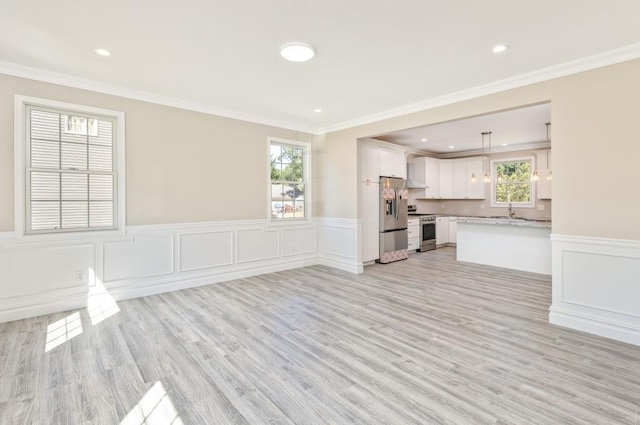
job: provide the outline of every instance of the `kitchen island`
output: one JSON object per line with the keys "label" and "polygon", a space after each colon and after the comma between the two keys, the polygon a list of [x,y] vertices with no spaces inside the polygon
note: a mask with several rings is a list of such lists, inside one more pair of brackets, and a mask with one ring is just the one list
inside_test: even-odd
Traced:
{"label": "kitchen island", "polygon": [[551,244],[550,239],[551,221],[546,221],[519,219],[473,217],[459,217],[457,223],[457,260],[550,275],[551,271]]}

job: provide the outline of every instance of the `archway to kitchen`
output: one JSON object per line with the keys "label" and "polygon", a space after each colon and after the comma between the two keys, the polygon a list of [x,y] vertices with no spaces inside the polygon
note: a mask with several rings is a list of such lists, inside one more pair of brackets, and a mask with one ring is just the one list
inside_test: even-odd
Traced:
{"label": "archway to kitchen", "polygon": [[[358,216],[362,224],[362,232],[360,254],[364,265],[380,262],[389,250],[395,252],[405,248],[402,243],[389,245],[384,215],[396,212],[388,209],[389,200],[384,199],[381,177],[404,179],[408,209],[399,213],[408,215],[406,225],[406,247],[408,255],[423,255],[433,249],[455,249],[459,260],[551,275],[551,210],[552,206],[551,103],[545,102],[381,134],[358,139]],[[396,259],[406,258],[395,254]]]}

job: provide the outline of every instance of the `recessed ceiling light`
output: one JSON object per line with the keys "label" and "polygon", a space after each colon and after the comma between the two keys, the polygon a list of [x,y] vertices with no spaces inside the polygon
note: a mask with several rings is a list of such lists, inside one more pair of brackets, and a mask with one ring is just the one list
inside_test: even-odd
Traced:
{"label": "recessed ceiling light", "polygon": [[280,52],[281,56],[287,60],[294,62],[302,62],[307,61],[313,58],[315,54],[313,47],[308,44],[304,43],[288,43],[281,47],[281,51]]}
{"label": "recessed ceiling light", "polygon": [[502,44],[499,44],[493,47],[493,53],[501,53],[507,50],[507,46]]}
{"label": "recessed ceiling light", "polygon": [[110,56],[111,54],[108,50],[99,48],[95,50],[96,53],[102,56]]}
{"label": "recessed ceiling light", "polygon": [[502,146],[508,146],[508,143],[503,143]]}
{"label": "recessed ceiling light", "polygon": [[321,108],[318,108],[314,109],[314,112],[319,113],[323,112],[322,111],[322,109]]}
{"label": "recessed ceiling light", "polygon": [[429,140],[427,138],[423,138],[422,137],[421,142],[426,142]]}
{"label": "recessed ceiling light", "polygon": [[450,145],[449,148],[449,149],[453,149],[456,147],[454,145]]}

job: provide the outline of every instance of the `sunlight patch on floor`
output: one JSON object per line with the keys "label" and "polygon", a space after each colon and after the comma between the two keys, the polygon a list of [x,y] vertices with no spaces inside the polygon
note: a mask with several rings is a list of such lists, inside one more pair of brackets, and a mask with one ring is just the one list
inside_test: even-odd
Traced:
{"label": "sunlight patch on floor", "polygon": [[120,425],[184,425],[177,412],[162,383],[158,381],[153,386],[144,396],[140,401],[128,414],[120,423]]}
{"label": "sunlight patch on floor", "polygon": [[121,311],[114,299],[96,275],[92,269],[90,269],[90,282],[94,282],[89,288],[87,300],[87,309],[92,325],[95,325]]}
{"label": "sunlight patch on floor", "polygon": [[49,325],[47,329],[45,352],[47,352],[69,340],[83,332],[79,311],[64,318]]}

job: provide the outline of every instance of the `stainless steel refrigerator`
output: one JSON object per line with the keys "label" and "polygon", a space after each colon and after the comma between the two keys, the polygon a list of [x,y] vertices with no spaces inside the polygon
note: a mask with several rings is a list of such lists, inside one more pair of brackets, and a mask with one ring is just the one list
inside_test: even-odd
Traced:
{"label": "stainless steel refrigerator", "polygon": [[380,177],[380,248],[379,263],[387,263],[408,258],[408,211],[407,207],[408,197],[408,192],[406,184],[406,180],[400,178],[384,177]]}

